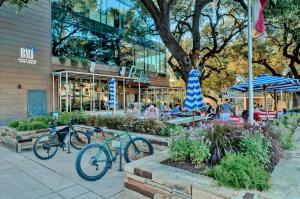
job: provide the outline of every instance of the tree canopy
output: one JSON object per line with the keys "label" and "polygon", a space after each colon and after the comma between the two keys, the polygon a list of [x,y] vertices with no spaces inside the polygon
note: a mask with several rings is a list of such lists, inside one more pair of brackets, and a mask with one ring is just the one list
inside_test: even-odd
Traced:
{"label": "tree canopy", "polygon": [[[202,79],[208,78],[213,73],[218,73],[226,68],[220,61],[218,65],[210,65],[208,61],[213,59],[218,61],[218,56],[226,47],[229,43],[239,35],[246,26],[246,15],[240,14],[244,12],[243,5],[243,1],[231,0],[179,0],[171,0],[167,1],[161,0],[138,0],[141,5],[141,10],[149,14],[153,20],[155,29],[159,34],[161,39],[172,55],[168,61],[173,70],[186,82],[188,72],[192,67],[199,68],[202,72]],[[186,36],[191,38],[190,50],[184,49],[181,42]]]}

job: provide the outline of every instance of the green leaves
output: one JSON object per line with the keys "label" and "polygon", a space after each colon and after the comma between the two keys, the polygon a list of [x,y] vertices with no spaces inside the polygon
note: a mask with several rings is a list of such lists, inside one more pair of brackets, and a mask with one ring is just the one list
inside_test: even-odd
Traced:
{"label": "green leaves", "polygon": [[190,161],[195,165],[201,165],[202,163],[207,161],[210,155],[209,145],[205,142],[202,140],[191,140],[190,138],[186,137],[182,137],[182,138],[175,140],[172,141],[170,148],[170,155],[172,160],[182,162],[186,161]]}
{"label": "green leaves", "polygon": [[269,140],[259,131],[255,131],[257,132],[250,133],[250,132],[246,134],[240,142],[241,152],[250,157],[257,160],[260,164],[266,168],[267,168],[270,162],[270,156],[271,144]]}
{"label": "green leaves", "polygon": [[261,166],[259,162],[251,157],[240,154],[236,154],[228,153],[225,158],[221,161],[220,165],[217,166],[210,170],[206,174],[212,177],[218,181],[220,185],[230,186],[233,187],[238,188],[257,189],[261,191],[270,188],[270,174]]}

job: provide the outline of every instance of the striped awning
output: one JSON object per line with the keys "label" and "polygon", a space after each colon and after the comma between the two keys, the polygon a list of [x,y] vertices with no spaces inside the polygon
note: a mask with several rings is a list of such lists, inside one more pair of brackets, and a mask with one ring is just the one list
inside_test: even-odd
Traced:
{"label": "striped awning", "polygon": [[108,85],[109,83],[109,107],[112,108],[116,108],[117,103],[116,88],[116,80],[114,79],[110,79]]}
{"label": "striped awning", "polygon": [[[279,91],[288,92],[295,92],[299,90],[300,92],[300,85],[299,80],[292,78],[288,78],[284,77],[274,76],[266,74],[256,76],[253,80],[253,91],[256,92],[260,92],[264,91],[272,93],[281,92]],[[248,83],[249,82],[244,82],[230,87],[230,89],[239,91],[243,92],[247,92],[249,88]]]}
{"label": "striped awning", "polygon": [[188,79],[187,86],[185,104],[185,108],[190,111],[194,111],[202,108],[205,106],[201,88],[198,76],[199,76],[199,71],[195,69],[191,69],[191,70],[188,75]]}

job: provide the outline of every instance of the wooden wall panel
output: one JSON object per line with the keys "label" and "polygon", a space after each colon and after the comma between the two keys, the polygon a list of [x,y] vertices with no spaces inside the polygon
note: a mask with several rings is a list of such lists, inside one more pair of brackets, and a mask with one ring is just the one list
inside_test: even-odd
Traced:
{"label": "wooden wall panel", "polygon": [[[51,111],[51,98],[52,96],[50,91],[51,85],[50,73],[51,71],[51,7],[50,0],[40,0],[37,2],[32,2],[18,14],[16,14],[16,10],[5,3],[0,9],[0,125],[6,124],[11,120],[17,118],[25,118],[27,115],[27,96],[28,90],[36,89],[37,90],[47,90],[47,111]],[[37,60],[37,65],[32,65],[18,62],[18,58],[20,57],[20,48],[35,48],[34,59]],[[22,85],[19,90],[18,85]]]}

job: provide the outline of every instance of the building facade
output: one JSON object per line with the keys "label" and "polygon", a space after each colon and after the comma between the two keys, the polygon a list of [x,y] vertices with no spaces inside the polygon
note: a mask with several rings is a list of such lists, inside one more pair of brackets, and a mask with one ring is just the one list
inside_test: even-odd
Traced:
{"label": "building facade", "polygon": [[5,4],[0,9],[0,125],[7,124],[8,121],[17,118],[22,118],[38,114],[45,114],[51,110],[50,103],[51,99],[50,90],[51,57],[51,3],[47,0],[41,0],[23,9],[21,13],[16,14],[16,10]]}
{"label": "building facade", "polygon": [[[88,111],[109,110],[107,103],[108,95],[107,81],[111,78],[118,79],[118,109],[131,109],[134,103],[162,103],[171,101],[168,96],[169,80],[166,71],[166,51],[163,45],[146,35],[142,35],[141,27],[136,27],[134,19],[137,17],[130,0],[108,0],[80,1],[40,0],[31,3],[17,14],[15,9],[4,4],[0,9],[0,125],[7,124],[9,120],[60,111],[71,111],[75,110]],[[139,79],[140,85],[136,82],[133,78]]]}

